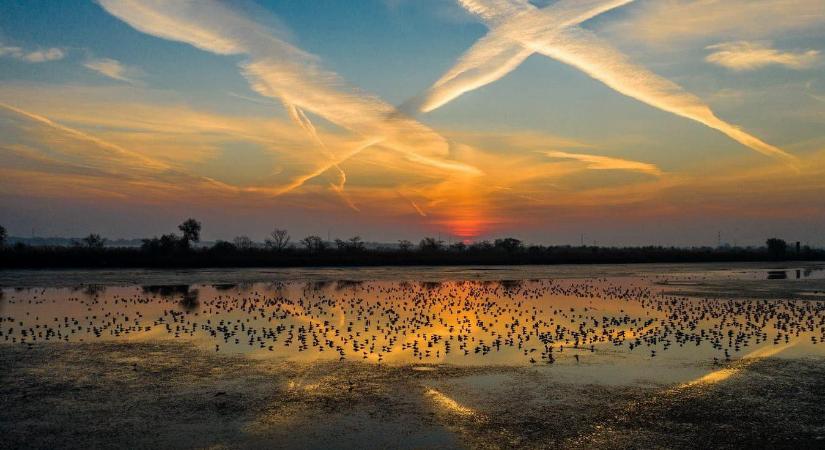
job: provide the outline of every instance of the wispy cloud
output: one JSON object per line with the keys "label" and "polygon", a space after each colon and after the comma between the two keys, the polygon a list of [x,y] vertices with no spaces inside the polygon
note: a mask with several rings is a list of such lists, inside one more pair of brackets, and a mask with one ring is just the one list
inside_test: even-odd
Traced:
{"label": "wispy cloud", "polygon": [[614,49],[587,30],[579,29],[570,29],[545,42],[538,41],[531,44],[540,52],[579,69],[620,93],[667,112],[690,119],[717,130],[743,145],[763,154],[774,158],[792,166],[796,165],[797,159],[783,150],[773,145],[769,144],[716,116],[710,108],[699,98],[685,91],[678,85],[640,66],[634,64],[624,55]]}
{"label": "wispy cloud", "polygon": [[1,154],[11,155],[38,163],[31,167],[5,167],[5,173],[10,176],[22,173],[33,174],[32,181],[50,176],[55,177],[47,183],[53,185],[60,180],[74,187],[76,181],[98,191],[108,185],[117,185],[124,188],[124,194],[134,189],[133,195],[140,195],[139,191],[152,190],[159,192],[172,187],[175,191],[195,187],[214,194],[237,194],[240,190],[209,178],[191,174],[178,168],[146,156],[81,130],[61,124],[41,115],[27,111],[11,105],[0,103],[0,114],[4,119],[2,124],[17,136],[17,144],[3,146]]}
{"label": "wispy cloud", "polygon": [[796,52],[785,52],[775,49],[764,43],[744,41],[736,41],[717,44],[705,47],[714,51],[705,57],[706,61],[734,71],[746,71],[759,69],[771,65],[777,65],[798,70],[809,68],[816,64],[820,59],[820,52],[816,50],[811,50]]}
{"label": "wispy cloud", "polygon": [[470,12],[479,16],[491,26],[491,32],[479,41],[446,73],[426,92],[412,99],[402,107],[408,112],[429,112],[442,106],[462,95],[496,81],[514,70],[535,51],[506,36],[511,32],[522,32],[526,34],[535,34],[552,31],[579,24],[610,10],[627,4],[635,0],[589,0],[574,2],[570,0],[562,0],[539,11],[523,0],[460,0],[461,4]]}
{"label": "wispy cloud", "polygon": [[46,126],[49,128],[77,139],[85,141],[97,147],[96,150],[102,149],[106,153],[100,152],[95,153],[97,158],[113,161],[128,161],[134,163],[138,163],[138,167],[147,167],[156,170],[168,170],[169,166],[163,163],[153,160],[133,151],[126,149],[119,145],[111,143],[83,131],[62,125],[40,115],[26,111],[8,104],[0,103],[0,108],[19,115],[29,120]]}
{"label": "wispy cloud", "polygon": [[135,77],[139,72],[138,70],[124,65],[116,60],[108,58],[90,58],[82,64],[89,69],[109,78],[129,83],[135,83]]}
{"label": "wispy cloud", "polygon": [[[421,97],[419,110],[426,111],[441,105],[463,93],[499,79],[512,70],[532,52],[539,53],[574,67],[622,94],[664,111],[696,121],[721,132],[736,141],[758,152],[792,165],[796,164],[796,158],[779,148],[765,142],[716,116],[702,100],[687,92],[678,85],[634,63],[626,56],[588,30],[575,26],[588,18],[629,2],[620,0],[606,1],[584,1],[562,0],[541,10],[528,3],[517,0],[462,0],[469,11],[477,13],[491,28],[490,33],[474,45],[445,76]],[[459,77],[466,74],[465,79]]]}
{"label": "wispy cloud", "polygon": [[317,115],[368,140],[379,140],[379,146],[398,152],[413,161],[442,170],[478,173],[476,169],[461,162],[449,160],[449,143],[428,127],[409,118],[398,115],[392,106],[375,97],[348,86],[338,75],[322,68],[316,57],[301,50],[280,38],[278,34],[218,2],[180,2],[109,0],[101,0],[101,5],[110,13],[142,32],[166,39],[187,43],[208,52],[225,55],[246,55],[250,58],[240,65],[255,92]]}
{"label": "wispy cloud", "polygon": [[[213,53],[244,78],[251,90],[217,81],[213,93],[168,81],[179,74],[154,70],[155,89],[123,61],[92,57],[92,50],[38,50],[35,44],[0,47],[8,65],[65,56],[94,83],[59,80],[63,69],[36,80],[6,80],[0,87],[0,113],[0,193],[4,197],[115,199],[120,206],[148,202],[172,211],[195,204],[224,209],[240,217],[256,216],[264,223],[276,209],[296,232],[317,233],[325,223],[357,222],[359,233],[381,230],[393,237],[448,230],[467,239],[535,227],[549,230],[565,220],[602,217],[614,210],[618,222],[646,216],[713,217],[717,214],[781,214],[790,218],[823,213],[816,203],[823,190],[823,156],[809,156],[823,143],[816,126],[823,121],[816,74],[811,70],[805,96],[791,96],[764,77],[758,79],[770,96],[741,83],[700,99],[620,53],[607,38],[614,23],[640,20],[640,14],[666,4],[681,12],[657,16],[665,43],[678,37],[680,22],[708,23],[716,36],[704,39],[692,48],[702,54],[741,51],[726,41],[765,39],[741,34],[739,24],[724,28],[735,14],[725,1],[457,0],[449,6],[465,21],[482,19],[491,31],[459,59],[424,95],[405,105],[410,112],[432,111],[515,70],[529,55],[543,54],[574,67],[620,92],[660,109],[707,124],[770,154],[774,148],[715,116],[706,104],[725,96],[728,115],[757,100],[774,106],[759,113],[786,119],[768,127],[801,159],[801,172],[790,175],[784,167],[741,150],[704,158],[719,145],[719,137],[699,129],[684,140],[661,142],[644,134],[646,124],[613,124],[562,122],[554,126],[569,136],[553,136],[531,126],[536,105],[524,104],[520,95],[506,99],[504,108],[521,107],[510,122],[487,118],[492,112],[474,111],[469,124],[453,114],[430,118],[439,128],[399,113],[395,107],[346,81],[315,56],[291,44],[278,28],[259,25],[260,16],[240,15],[234,3],[184,0],[177,2],[100,0],[104,8],[139,30]],[[777,41],[777,54],[803,56],[819,42],[796,34]],[[728,0],[745,11],[771,4],[802,5],[803,0]],[[812,118],[788,117],[788,106],[818,113]],[[596,88],[599,95],[611,95],[586,78],[574,77],[582,89]],[[707,88],[706,74],[677,73]],[[639,52],[632,32],[617,45]],[[627,4],[621,12],[587,22],[604,11]],[[531,71],[520,82],[534,82],[544,71]],[[707,19],[723,8],[727,19]],[[547,108],[564,110],[565,104],[551,101]],[[659,137],[667,133],[667,124],[653,132]],[[398,8],[420,8],[416,0]],[[60,65],[30,67],[40,72]],[[668,66],[672,72],[686,66],[682,63]],[[298,226],[304,212],[313,218]],[[176,44],[159,42],[176,53]],[[425,0],[435,7],[445,0]],[[762,19],[759,26],[778,28]],[[724,44],[701,52],[706,45]]]}
{"label": "wispy cloud", "polygon": [[[327,178],[338,186],[343,183],[338,174],[332,170],[329,157],[317,151],[318,143],[308,141],[306,132],[285,118],[272,117],[269,108],[264,109],[264,115],[229,115],[194,109],[167,91],[159,91],[140,86],[107,85],[103,86],[63,86],[11,83],[0,86],[0,101],[94,134],[125,148],[135,148],[148,157],[174,165],[196,169],[203,168],[221,155],[237,147],[257,149],[272,157],[273,166],[256,166],[254,171],[246,172],[246,159],[238,159],[238,165],[212,171],[223,180],[237,182],[248,188],[254,187],[258,192],[282,195],[300,187],[316,177]],[[340,164],[362,150],[364,144],[376,143],[346,137],[340,133],[327,133],[322,137],[336,163]],[[269,106],[280,106],[273,102],[261,99]],[[262,175],[269,170],[271,175]]]}
{"label": "wispy cloud", "polygon": [[658,0],[641,2],[629,11],[623,20],[610,23],[604,27],[604,31],[617,38],[671,51],[673,44],[682,41],[706,41],[710,39],[718,41],[720,37],[735,36],[739,39],[763,39],[781,36],[789,31],[815,30],[825,24],[825,7],[821,0]]}
{"label": "wispy cloud", "polygon": [[31,63],[39,63],[63,59],[66,55],[63,49],[53,48],[33,50],[26,50],[20,47],[14,46],[7,46],[0,43],[0,57],[10,57],[19,60]]}
{"label": "wispy cloud", "polygon": [[401,191],[397,191],[399,197],[403,199],[408,202],[415,212],[421,217],[427,217],[426,212],[419,206],[417,202],[416,202]]}
{"label": "wispy cloud", "polygon": [[558,151],[548,151],[542,153],[548,157],[558,159],[566,159],[582,162],[588,169],[595,170],[620,170],[635,171],[655,176],[662,176],[661,170],[653,164],[623,159],[589,154],[573,153]]}

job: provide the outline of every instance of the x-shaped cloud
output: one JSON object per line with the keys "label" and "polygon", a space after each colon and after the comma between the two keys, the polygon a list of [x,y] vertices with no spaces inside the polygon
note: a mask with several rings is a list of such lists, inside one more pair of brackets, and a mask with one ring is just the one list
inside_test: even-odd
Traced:
{"label": "x-shaped cloud", "polygon": [[591,32],[578,26],[589,19],[629,3],[634,0],[561,0],[541,10],[525,0],[458,0],[465,9],[481,18],[491,31],[462,56],[459,61],[426,92],[405,105],[405,110],[413,112],[429,112],[468,92],[493,82],[515,69],[531,54],[538,53],[567,64],[578,69],[620,93],[667,112],[699,122],[758,152],[778,159],[793,166],[797,160],[790,154],[753,136],[716,116],[708,105],[676,84],[634,63],[627,57]]}
{"label": "x-shaped cloud", "polygon": [[[435,131],[411,118],[395,114],[395,108],[376,97],[350,87],[334,73],[323,69],[315,56],[307,53],[287,42],[271,30],[217,1],[111,0],[99,0],[100,5],[109,13],[144,33],[169,40],[186,43],[205,51],[221,55],[241,55],[246,58],[240,65],[253,90],[263,96],[281,101],[292,119],[318,144],[328,161],[319,173],[336,168],[340,182],[332,187],[337,191],[342,191],[345,175],[338,165],[348,158],[370,146],[378,146],[401,154],[411,161],[443,170],[479,174],[478,169],[449,158],[449,143]],[[335,156],[328,150],[304,111],[310,112],[360,137],[362,142],[342,156]],[[302,184],[308,178],[302,177],[282,189],[273,190],[275,194],[284,193]]]}

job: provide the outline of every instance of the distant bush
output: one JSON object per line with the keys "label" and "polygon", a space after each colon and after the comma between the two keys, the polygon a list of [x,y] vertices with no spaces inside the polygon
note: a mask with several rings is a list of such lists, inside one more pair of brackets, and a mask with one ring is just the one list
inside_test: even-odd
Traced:
{"label": "distant bush", "polygon": [[314,253],[318,253],[324,251],[327,246],[321,237],[315,235],[311,235],[306,237],[301,240],[301,244],[304,246],[306,250]]}
{"label": "distant bush", "polygon": [[254,242],[247,236],[237,236],[233,241],[235,247],[241,250],[248,250],[255,247]]}
{"label": "distant bush", "polygon": [[420,251],[431,252],[436,252],[442,249],[444,245],[444,241],[431,237],[426,237],[420,241],[419,245]]}
{"label": "distant bush", "polygon": [[77,242],[76,241],[76,245],[84,248],[91,249],[103,249],[107,241],[107,240],[98,234],[91,234]]}
{"label": "distant bush", "polygon": [[784,240],[776,238],[771,238],[766,241],[766,246],[770,255],[773,259],[782,259],[785,255],[787,251],[787,244]]}
{"label": "distant bush", "polygon": [[[219,241],[210,247],[192,247],[191,243],[200,241],[201,223],[190,218],[179,226],[182,236],[168,234],[143,240],[140,248],[106,246],[106,239],[97,234],[91,234],[71,247],[44,246],[36,247],[18,243],[13,246],[0,247],[0,267],[11,268],[68,267],[217,267],[401,265],[462,265],[600,263],[709,262],[754,261],[789,258],[800,260],[825,260],[825,250],[805,246],[788,253],[786,241],[776,238],[767,239],[765,246],[757,248],[725,247],[714,248],[706,247],[683,248],[650,246],[638,247],[556,246],[525,245],[520,239],[509,237],[471,243],[456,242],[448,246],[442,240],[432,237],[422,239],[417,248],[408,240],[399,241],[397,246],[369,249],[360,237],[334,241],[333,248],[319,236],[311,235],[300,240],[301,247],[292,247],[286,230],[275,229],[267,239],[265,246],[256,246],[249,237],[241,236],[231,242]],[[5,241],[5,230],[0,227],[0,243]]]}

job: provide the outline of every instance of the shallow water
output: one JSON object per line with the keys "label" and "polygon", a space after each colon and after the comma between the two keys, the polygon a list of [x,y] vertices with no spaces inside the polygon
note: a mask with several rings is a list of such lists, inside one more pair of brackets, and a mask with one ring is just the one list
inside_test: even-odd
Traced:
{"label": "shallow water", "polygon": [[[287,268],[172,269],[138,269],[0,270],[0,287],[75,287],[93,284],[106,286],[127,285],[234,284],[279,281],[331,281],[344,280],[367,281],[453,281],[476,280],[480,281],[622,277],[647,276],[693,283],[713,281],[753,281],[780,279],[808,282],[825,279],[825,263],[758,263],[649,264],[488,266],[409,266]],[[784,272],[784,277],[777,274]]]}
{"label": "shallow water", "polygon": [[[570,382],[614,384],[655,384],[711,382],[730,375],[728,363],[747,364],[768,356],[794,358],[822,355],[825,351],[825,302],[817,300],[824,291],[821,265],[772,266],[767,264],[715,265],[564,266],[552,267],[313,269],[212,271],[3,272],[0,311],[0,344],[32,346],[59,341],[187,341],[216,354],[241,354],[258,359],[281,359],[308,362],[323,360],[351,360],[393,365],[534,366]],[[70,285],[84,278],[84,285]]]}

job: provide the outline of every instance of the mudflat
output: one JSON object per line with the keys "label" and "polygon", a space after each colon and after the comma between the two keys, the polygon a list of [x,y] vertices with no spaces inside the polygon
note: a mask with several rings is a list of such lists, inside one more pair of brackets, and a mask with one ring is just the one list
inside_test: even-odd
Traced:
{"label": "mudflat", "polygon": [[359,362],[302,363],[289,361],[253,360],[240,355],[214,355],[187,343],[55,343],[31,347],[0,346],[0,431],[3,448],[389,448],[561,448],[683,448],[784,446],[809,447],[823,445],[825,435],[825,361],[817,358],[788,359],[766,358],[749,365],[727,379],[715,384],[621,385],[579,383],[561,380],[545,367],[406,365],[390,366]]}

